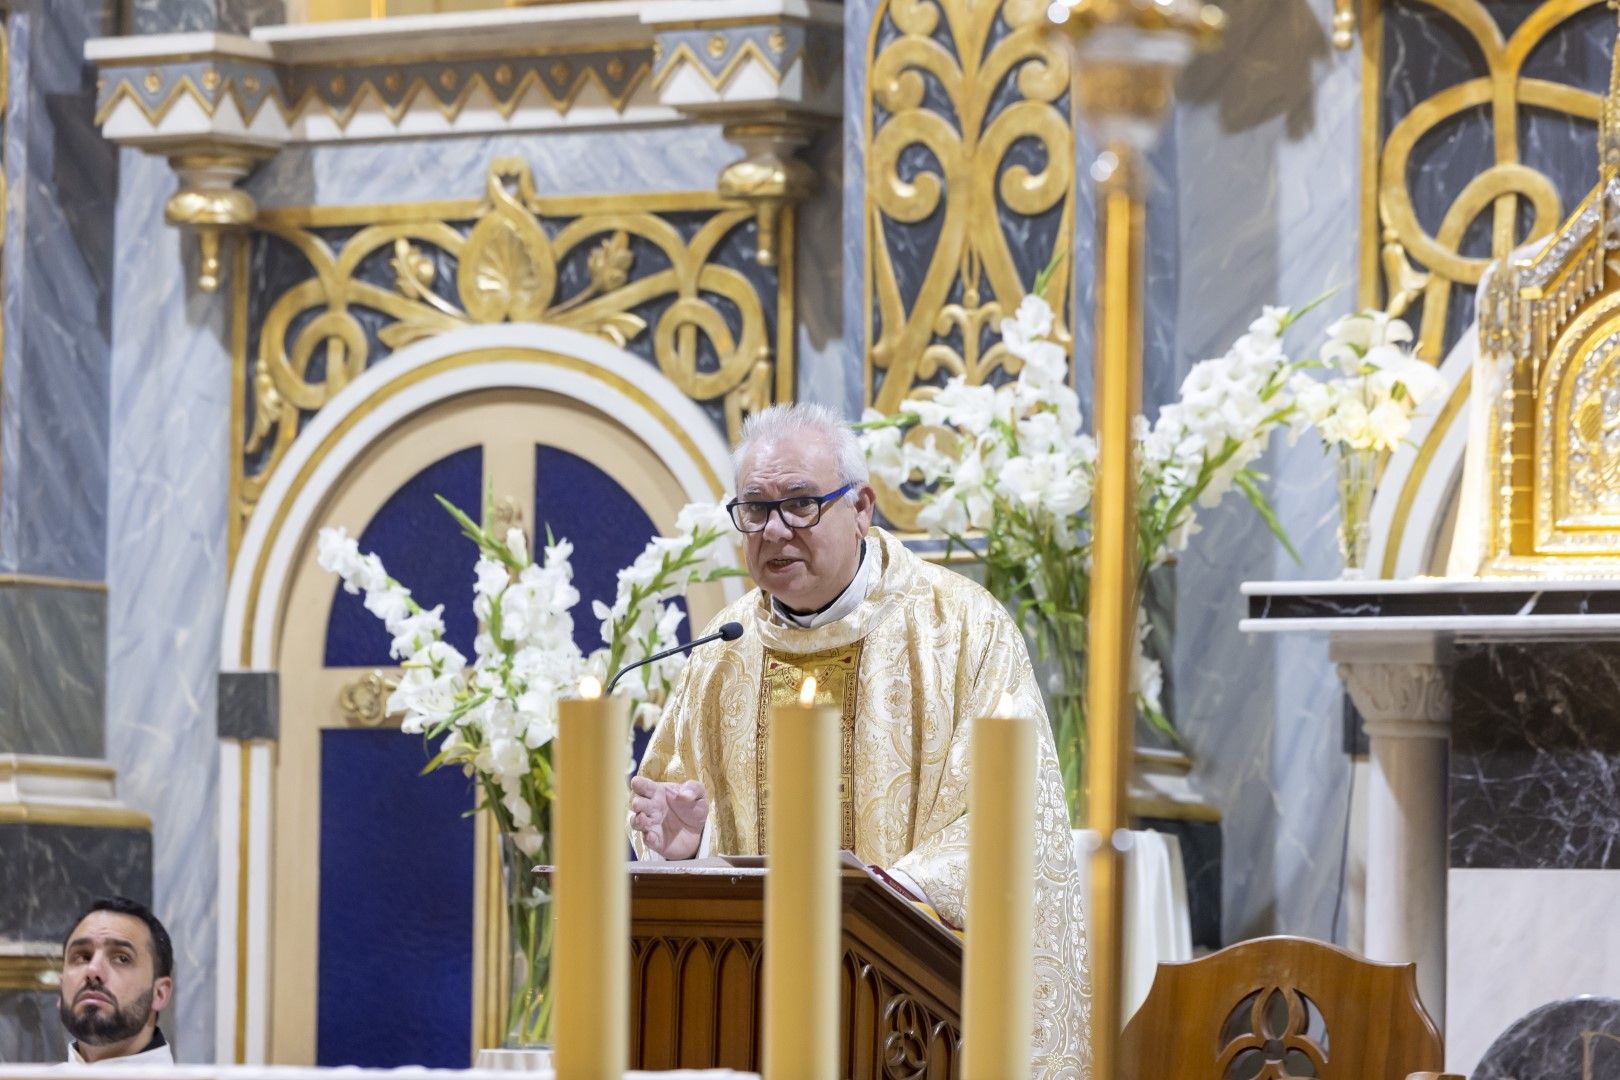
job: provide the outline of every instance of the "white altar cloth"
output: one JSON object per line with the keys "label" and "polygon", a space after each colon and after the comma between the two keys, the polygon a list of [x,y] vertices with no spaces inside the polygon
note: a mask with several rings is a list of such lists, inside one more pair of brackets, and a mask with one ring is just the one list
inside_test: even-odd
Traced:
{"label": "white altar cloth", "polygon": [[[1147,997],[1160,963],[1192,960],[1190,913],[1184,867],[1177,836],[1150,830],[1131,830],[1131,847],[1125,852],[1125,898],[1122,1021],[1127,1022]],[[1095,830],[1075,830],[1076,856],[1088,887],[1082,891],[1088,905],[1088,940],[1089,936],[1089,856],[1096,842]]]}

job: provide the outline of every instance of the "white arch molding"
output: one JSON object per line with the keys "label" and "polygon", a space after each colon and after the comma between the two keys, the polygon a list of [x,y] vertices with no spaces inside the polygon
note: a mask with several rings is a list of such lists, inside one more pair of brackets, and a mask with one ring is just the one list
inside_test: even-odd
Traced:
{"label": "white arch molding", "polygon": [[1460,481],[1469,429],[1472,374],[1478,354],[1478,332],[1476,324],[1470,325],[1439,367],[1445,386],[1434,407],[1426,407],[1418,414],[1406,442],[1390,456],[1376,491],[1370,517],[1372,539],[1368,559],[1369,572],[1373,578],[1408,578],[1432,572],[1433,554],[1445,538],[1439,535],[1445,524]]}
{"label": "white arch molding", "polygon": [[[656,367],[607,341],[575,330],[540,324],[509,323],[457,329],[411,345],[365,371],[321,409],[294,441],[255,509],[231,570],[222,635],[222,669],[229,671],[275,671],[276,625],[297,560],[323,506],[364,451],[407,418],[472,392],[503,389],[544,391],[577,401],[617,421],[661,458],[689,501],[717,500],[725,491],[731,474],[729,446],[709,416]],[[267,1051],[272,752],[270,743],[221,740],[219,886],[216,992],[216,1056],[220,1062],[264,1063]],[[735,579],[724,583],[729,600],[742,591]]]}

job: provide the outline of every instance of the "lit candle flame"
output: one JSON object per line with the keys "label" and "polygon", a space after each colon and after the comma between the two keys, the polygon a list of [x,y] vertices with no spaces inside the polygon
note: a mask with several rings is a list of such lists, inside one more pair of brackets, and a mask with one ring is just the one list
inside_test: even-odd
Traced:
{"label": "lit candle flame", "polygon": [[581,679],[578,689],[578,695],[581,699],[592,700],[600,698],[602,694],[602,685],[599,679],[591,675],[587,675]]}
{"label": "lit candle flame", "polygon": [[809,707],[814,704],[817,687],[817,682],[814,676],[807,676],[801,686],[799,697],[800,706]]}
{"label": "lit candle flame", "polygon": [[1002,691],[993,715],[997,718],[1012,719],[1016,718],[1016,705],[1013,697],[1008,691]]}

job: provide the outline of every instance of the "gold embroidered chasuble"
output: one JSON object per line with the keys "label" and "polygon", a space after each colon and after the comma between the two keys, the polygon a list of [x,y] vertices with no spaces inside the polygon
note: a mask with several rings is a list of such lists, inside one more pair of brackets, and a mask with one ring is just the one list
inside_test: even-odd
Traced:
{"label": "gold embroidered chasuble", "polygon": [[[808,630],[773,620],[768,599],[757,588],[717,616],[714,625],[738,620],[745,633],[734,642],[717,642],[696,652],[677,683],[642,762],[640,774],[662,781],[700,780],[710,800],[710,849],[721,854],[760,854],[767,814],[785,811],[771,803],[765,770],[770,705],[795,697],[804,674],[816,675],[819,701],[841,706],[844,844],[869,864],[898,869],[918,883],[946,920],[966,925],[967,798],[972,720],[992,713],[1003,691],[1010,693],[1022,714],[1038,717],[1040,751],[1036,840],[1035,1077],[1074,1077],[1088,1074],[1089,983],[1077,868],[1052,737],[1023,638],[1004,608],[975,581],[919,558],[883,530],[873,529],[879,562],[864,601],[844,619]],[[639,857],[649,857],[639,834],[631,834]]]}

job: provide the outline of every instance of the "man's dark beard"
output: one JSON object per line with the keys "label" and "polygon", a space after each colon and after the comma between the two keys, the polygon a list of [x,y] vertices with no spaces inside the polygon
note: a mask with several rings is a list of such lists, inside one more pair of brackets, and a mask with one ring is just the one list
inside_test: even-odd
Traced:
{"label": "man's dark beard", "polygon": [[[63,1025],[78,1042],[92,1046],[100,1046],[127,1040],[139,1033],[151,1015],[153,991],[150,987],[125,1008],[114,1007],[110,1010],[104,1007],[79,1015],[66,1000],[59,998],[59,1014]],[[103,989],[98,992],[111,998],[110,992]]]}

